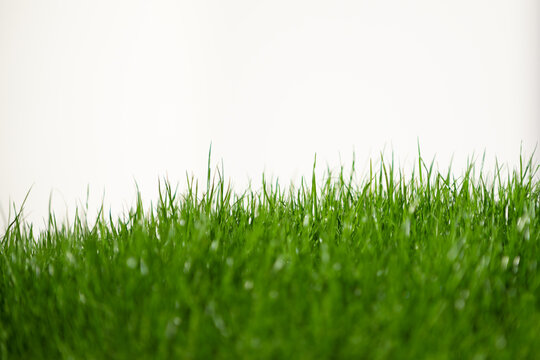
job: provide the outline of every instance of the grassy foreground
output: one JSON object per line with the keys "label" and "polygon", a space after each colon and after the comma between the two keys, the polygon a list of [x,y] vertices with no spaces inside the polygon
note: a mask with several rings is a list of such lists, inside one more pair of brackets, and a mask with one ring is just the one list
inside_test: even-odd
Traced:
{"label": "grassy foreground", "polygon": [[436,358],[511,359],[540,357],[540,185],[533,177],[539,166],[530,161],[503,178],[499,171],[489,182],[481,175],[473,176],[473,165],[460,177],[436,173],[420,159],[415,175],[407,180],[389,164],[383,163],[360,183],[341,173],[311,180],[296,189],[263,180],[261,190],[234,194],[219,174],[201,191],[193,180],[185,193],[178,193],[166,182],[161,186],[159,202],[154,209],[144,209],[140,202],[122,219],[101,215],[97,223],[88,225],[78,217],[72,225],[58,225],[52,216],[47,229],[38,234],[17,216],[3,236],[0,247],[0,358],[5,359],[105,359],[164,358],[208,359],[267,358],[311,359],[334,358]]}

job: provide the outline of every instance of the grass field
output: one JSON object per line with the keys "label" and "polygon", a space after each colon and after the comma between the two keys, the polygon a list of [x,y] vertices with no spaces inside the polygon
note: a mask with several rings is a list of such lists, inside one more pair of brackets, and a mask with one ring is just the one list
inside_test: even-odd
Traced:
{"label": "grass field", "polygon": [[540,185],[535,175],[539,167],[531,159],[511,173],[493,172],[490,180],[471,164],[462,174],[438,173],[420,158],[413,175],[406,178],[389,163],[382,162],[367,174],[345,175],[349,169],[317,179],[313,177],[295,188],[263,179],[259,190],[231,191],[221,173],[209,174],[207,185],[191,181],[186,192],[177,192],[167,181],[161,184],[159,203],[144,210],[140,198],[129,214],[115,219],[103,212],[96,223],[89,224],[79,215],[71,225],[57,223],[52,215],[47,229],[38,233],[16,215],[0,243],[0,359],[130,359],[141,358],[220,359],[254,358],[319,359],[327,358],[488,359],[540,358]]}

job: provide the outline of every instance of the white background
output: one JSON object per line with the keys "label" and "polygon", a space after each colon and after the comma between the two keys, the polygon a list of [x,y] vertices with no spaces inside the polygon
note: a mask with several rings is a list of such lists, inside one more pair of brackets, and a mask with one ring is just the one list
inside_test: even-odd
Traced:
{"label": "white background", "polygon": [[145,199],[156,199],[158,177],[167,175],[173,183],[185,184],[185,174],[204,175],[210,141],[213,145],[213,166],[223,158],[226,174],[238,190],[244,190],[250,177],[257,186],[263,171],[287,183],[310,173],[315,152],[322,172],[327,167],[349,166],[354,148],[361,173],[366,170],[367,158],[393,153],[402,166],[415,159],[418,139],[425,157],[437,156],[438,163],[444,170],[454,154],[454,169],[461,170],[468,156],[486,154],[489,165],[496,157],[511,168],[517,163],[521,144],[528,155],[540,141],[540,1],[534,0],[349,0],[227,0],[168,1],[116,0],[0,0],[0,207],[6,217],[12,201],[19,207],[27,191],[33,185],[26,207],[27,219],[41,226],[47,213],[49,194],[57,214],[72,213],[90,185],[91,213],[105,192],[105,202],[115,213],[132,203],[136,179]]}

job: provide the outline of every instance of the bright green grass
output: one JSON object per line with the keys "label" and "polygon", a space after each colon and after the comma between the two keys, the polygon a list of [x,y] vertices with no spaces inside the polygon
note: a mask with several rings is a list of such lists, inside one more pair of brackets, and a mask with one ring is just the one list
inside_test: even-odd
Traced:
{"label": "bright green grass", "polygon": [[191,358],[209,359],[266,358],[312,359],[333,358],[441,358],[508,359],[540,357],[540,185],[534,176],[539,167],[530,161],[503,178],[498,170],[489,182],[483,175],[473,176],[473,165],[461,177],[436,173],[420,159],[415,176],[405,180],[389,163],[366,175],[364,181],[355,181],[342,173],[284,189],[263,179],[262,190],[233,194],[219,175],[201,191],[193,181],[185,193],[176,193],[168,183],[162,184],[160,201],[154,209],[143,209],[140,201],[124,220],[101,216],[97,223],[88,225],[78,217],[72,225],[57,225],[52,216],[47,230],[37,234],[17,216],[0,243],[0,359],[74,358],[78,359]]}

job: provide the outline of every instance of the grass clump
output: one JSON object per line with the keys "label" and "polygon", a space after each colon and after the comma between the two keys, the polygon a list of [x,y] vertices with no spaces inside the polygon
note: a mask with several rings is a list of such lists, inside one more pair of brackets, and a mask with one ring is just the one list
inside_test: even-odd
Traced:
{"label": "grass clump", "polygon": [[260,191],[232,192],[220,174],[201,191],[192,179],[185,193],[177,193],[168,182],[162,183],[156,208],[143,209],[141,198],[127,215],[116,220],[101,213],[96,223],[89,225],[78,216],[72,225],[58,225],[51,215],[47,229],[38,234],[17,215],[0,242],[0,359],[82,358],[185,358],[189,359],[264,358],[476,358],[534,358],[540,353],[540,278],[538,271],[540,256],[540,187],[534,176],[538,167],[530,161],[503,179],[498,170],[489,182],[481,175],[474,178],[472,164],[461,177],[437,173],[420,159],[418,172],[408,179],[384,162],[359,183],[343,173],[329,174],[319,182],[314,177],[298,187],[282,188],[277,181],[269,183],[264,177]]}

